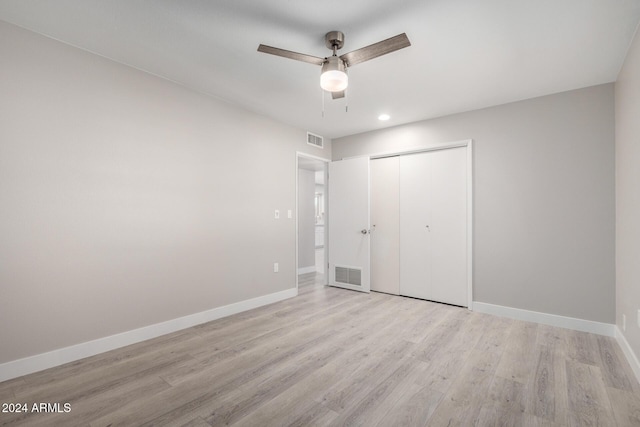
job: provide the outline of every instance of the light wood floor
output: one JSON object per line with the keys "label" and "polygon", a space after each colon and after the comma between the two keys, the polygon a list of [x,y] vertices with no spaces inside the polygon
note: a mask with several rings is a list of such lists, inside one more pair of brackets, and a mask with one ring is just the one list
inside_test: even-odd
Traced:
{"label": "light wood floor", "polygon": [[252,426],[426,426],[640,426],[640,388],[615,341],[611,338],[490,316],[446,305],[376,293],[370,295],[316,285],[302,286],[298,297],[0,384],[0,402],[55,402],[71,404],[71,413],[17,415],[0,413],[0,425],[66,426],[217,425]]}

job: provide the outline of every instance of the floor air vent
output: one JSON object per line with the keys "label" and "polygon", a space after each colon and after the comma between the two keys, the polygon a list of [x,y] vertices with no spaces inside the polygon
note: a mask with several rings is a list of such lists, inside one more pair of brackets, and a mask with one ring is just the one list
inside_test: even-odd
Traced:
{"label": "floor air vent", "polygon": [[314,146],[319,148],[323,148],[323,137],[309,132],[307,132],[307,143]]}
{"label": "floor air vent", "polygon": [[341,283],[354,285],[361,286],[361,270],[352,268],[341,267],[335,266],[335,281]]}

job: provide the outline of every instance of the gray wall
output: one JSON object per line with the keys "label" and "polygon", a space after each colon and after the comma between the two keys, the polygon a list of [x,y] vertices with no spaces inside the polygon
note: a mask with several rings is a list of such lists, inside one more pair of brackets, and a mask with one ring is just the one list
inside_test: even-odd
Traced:
{"label": "gray wall", "polygon": [[337,139],[333,140],[333,159],[357,155],[385,152],[467,139],[474,140],[474,300],[487,303],[613,324],[615,318],[614,259],[614,84],[607,84],[558,94]]}
{"label": "gray wall", "polygon": [[309,170],[299,169],[298,174],[298,268],[315,267],[315,172]]}
{"label": "gray wall", "polygon": [[[295,220],[286,218],[287,209],[295,210],[296,149],[329,158],[331,143],[326,139],[324,152],[307,145],[305,131],[289,127],[153,76],[35,34],[0,21],[0,343],[0,363],[91,340],[295,287]],[[280,220],[274,220],[274,209],[285,213]],[[273,262],[280,262],[280,273],[273,273]]]}
{"label": "gray wall", "polygon": [[631,46],[615,86],[616,148],[616,299],[617,324],[622,332],[622,314],[626,315],[627,327],[623,334],[636,355],[640,356],[640,329],[637,322],[637,312],[640,308],[640,34],[637,34]]}

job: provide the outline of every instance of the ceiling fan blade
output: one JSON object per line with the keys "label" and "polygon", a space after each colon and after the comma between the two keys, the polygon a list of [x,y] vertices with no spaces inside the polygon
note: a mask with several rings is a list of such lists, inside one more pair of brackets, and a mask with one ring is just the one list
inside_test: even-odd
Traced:
{"label": "ceiling fan blade", "polygon": [[322,65],[326,58],[322,58],[290,51],[260,44],[257,51],[261,52],[283,57],[317,65]]}
{"label": "ceiling fan blade", "polygon": [[405,32],[390,38],[339,56],[346,64],[349,67],[401,49],[411,45],[411,44]]}
{"label": "ceiling fan blade", "polygon": [[332,99],[337,99],[345,97],[345,90],[337,92],[332,92]]}

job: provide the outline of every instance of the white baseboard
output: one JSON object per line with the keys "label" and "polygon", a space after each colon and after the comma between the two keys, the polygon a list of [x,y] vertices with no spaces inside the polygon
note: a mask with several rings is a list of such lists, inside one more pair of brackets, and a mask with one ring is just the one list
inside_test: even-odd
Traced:
{"label": "white baseboard", "polygon": [[77,360],[180,330],[238,313],[297,296],[297,288],[290,289],[235,303],[171,320],[83,343],[20,359],[0,364],[0,382],[71,362]]}
{"label": "white baseboard", "polygon": [[316,269],[315,265],[313,265],[311,266],[299,268],[297,269],[299,275],[302,274],[311,273],[316,271]]}
{"label": "white baseboard", "polygon": [[637,379],[640,383],[640,362],[620,329],[616,325],[615,330],[615,337],[618,343],[622,349],[628,362],[632,369]]}
{"label": "white baseboard", "polygon": [[614,324],[610,324],[563,316],[496,305],[474,301],[472,306],[474,311],[489,314],[542,324],[591,333],[613,337],[616,335]]}

